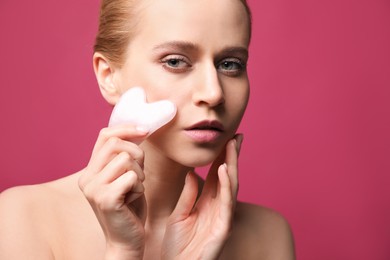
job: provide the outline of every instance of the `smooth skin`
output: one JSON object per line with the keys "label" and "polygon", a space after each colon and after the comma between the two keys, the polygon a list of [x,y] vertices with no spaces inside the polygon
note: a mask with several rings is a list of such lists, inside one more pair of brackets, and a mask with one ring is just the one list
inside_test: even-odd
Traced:
{"label": "smooth skin", "polygon": [[[249,95],[249,83],[245,67],[249,42],[248,24],[244,7],[238,0],[145,0],[139,16],[138,31],[129,44],[124,65],[120,68],[112,66],[102,53],[95,53],[93,63],[97,79],[103,96],[111,104],[115,104],[122,93],[133,86],[144,86],[149,102],[164,99],[170,100],[177,105],[177,115],[172,121],[147,138],[147,130],[130,125],[105,128],[100,131],[88,165],[79,172],[55,181],[38,185],[18,187],[4,191],[0,197],[0,259],[261,259],[284,260],[295,259],[292,235],[288,224],[279,214],[263,207],[237,202],[238,184],[238,158],[243,136],[235,134],[246,107]],[[217,139],[205,142],[193,139],[187,131],[194,124],[204,120],[217,120],[225,128]],[[205,182],[194,173],[194,168],[208,163],[212,164]],[[244,174],[260,174],[255,171]]]}

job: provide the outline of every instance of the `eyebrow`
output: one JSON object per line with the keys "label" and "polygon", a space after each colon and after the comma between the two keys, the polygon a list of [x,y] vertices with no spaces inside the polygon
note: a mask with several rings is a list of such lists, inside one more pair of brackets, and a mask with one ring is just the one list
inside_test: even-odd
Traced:
{"label": "eyebrow", "polygon": [[175,50],[188,51],[192,51],[199,50],[199,47],[195,44],[190,42],[182,41],[169,41],[171,42],[167,42],[154,46],[152,50],[157,51],[161,49]]}
{"label": "eyebrow", "polygon": [[[165,50],[172,51],[177,51],[190,52],[199,51],[200,47],[197,45],[191,42],[183,41],[168,41],[170,42],[165,42],[161,44],[159,44],[153,47],[153,51]],[[232,56],[238,55],[245,59],[248,59],[248,50],[246,47],[234,46],[232,47],[227,47],[221,50],[217,56],[220,57],[218,56],[234,55]]]}
{"label": "eyebrow", "polygon": [[234,56],[238,55],[245,59],[248,59],[249,53],[247,48],[243,47],[228,47],[224,49],[220,52],[220,55],[230,55]]}

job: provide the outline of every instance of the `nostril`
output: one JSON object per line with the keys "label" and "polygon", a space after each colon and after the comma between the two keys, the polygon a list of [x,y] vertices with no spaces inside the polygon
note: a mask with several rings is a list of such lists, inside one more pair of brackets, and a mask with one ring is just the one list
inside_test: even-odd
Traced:
{"label": "nostril", "polygon": [[225,99],[223,93],[213,93],[209,91],[210,92],[206,92],[203,94],[198,94],[197,96],[196,103],[199,104],[205,104],[211,107],[219,106],[220,105],[225,103]]}
{"label": "nostril", "polygon": [[202,67],[205,69],[198,70],[197,79],[197,83],[198,85],[193,88],[193,92],[194,100],[197,105],[201,104],[205,104],[211,107],[217,106],[224,103],[225,101],[224,93],[222,83],[220,78],[218,72],[214,66],[214,64],[210,62],[207,67]]}
{"label": "nostril", "polygon": [[217,105],[223,104],[225,101],[224,97],[224,93],[223,93],[222,89],[219,89],[219,90],[213,93],[210,98],[210,105],[216,106]]}

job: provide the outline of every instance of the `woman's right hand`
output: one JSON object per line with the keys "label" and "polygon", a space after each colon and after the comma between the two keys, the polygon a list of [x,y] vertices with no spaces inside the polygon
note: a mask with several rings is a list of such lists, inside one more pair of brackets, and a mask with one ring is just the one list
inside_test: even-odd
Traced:
{"label": "woman's right hand", "polygon": [[87,167],[83,171],[79,179],[79,186],[92,207],[105,235],[107,247],[106,250],[106,259],[142,259],[144,250],[145,238],[144,226],[146,217],[146,205],[143,182],[145,177],[143,171],[144,154],[137,144],[147,137],[147,132],[137,130],[134,126],[119,126],[102,129],[97,140],[90,160]]}

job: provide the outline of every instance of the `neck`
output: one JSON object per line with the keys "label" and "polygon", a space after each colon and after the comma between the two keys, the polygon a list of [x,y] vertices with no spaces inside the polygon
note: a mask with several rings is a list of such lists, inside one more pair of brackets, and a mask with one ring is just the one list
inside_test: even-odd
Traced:
{"label": "neck", "polygon": [[145,191],[145,195],[147,202],[148,222],[152,225],[165,220],[172,213],[181,194],[183,188],[186,175],[189,171],[194,169],[192,168],[183,166],[164,156],[164,154],[151,145],[146,142],[141,146],[145,152],[145,158],[144,167],[145,179],[144,183]]}

